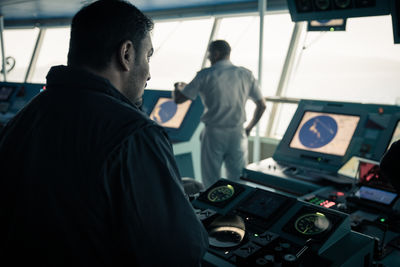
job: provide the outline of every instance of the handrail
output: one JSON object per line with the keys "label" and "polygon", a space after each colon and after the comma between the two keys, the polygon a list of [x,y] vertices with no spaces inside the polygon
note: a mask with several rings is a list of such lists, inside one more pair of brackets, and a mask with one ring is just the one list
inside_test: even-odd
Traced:
{"label": "handrail", "polygon": [[274,96],[266,96],[268,97],[264,97],[264,99],[266,102],[283,103],[298,104],[301,100],[302,99],[298,98],[282,97]]}

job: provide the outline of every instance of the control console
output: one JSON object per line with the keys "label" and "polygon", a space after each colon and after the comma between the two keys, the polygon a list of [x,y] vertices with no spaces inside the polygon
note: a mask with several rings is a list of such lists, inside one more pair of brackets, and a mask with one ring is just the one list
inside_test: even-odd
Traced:
{"label": "control console", "polygon": [[[314,205],[280,193],[255,188],[242,184],[231,182],[222,178],[192,202],[199,218],[203,223],[209,234],[209,253],[221,260],[234,266],[302,266],[345,265],[351,263],[362,265],[371,259],[374,239],[351,231],[349,218],[346,214]],[[344,249],[343,253],[337,254],[337,249]],[[213,263],[218,267],[222,264]]]}

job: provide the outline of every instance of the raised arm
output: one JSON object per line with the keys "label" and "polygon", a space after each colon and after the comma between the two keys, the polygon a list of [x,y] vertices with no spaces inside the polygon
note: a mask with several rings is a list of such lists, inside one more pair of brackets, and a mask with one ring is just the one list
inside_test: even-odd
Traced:
{"label": "raised arm", "polygon": [[179,104],[184,102],[190,99],[184,95],[181,91],[187,84],[183,82],[176,82],[174,85],[174,87],[173,98],[176,104]]}
{"label": "raised arm", "polygon": [[252,119],[245,129],[246,133],[246,134],[248,137],[253,127],[257,124],[264,112],[266,108],[266,105],[264,99],[259,100],[255,101],[256,107],[255,111],[254,111]]}

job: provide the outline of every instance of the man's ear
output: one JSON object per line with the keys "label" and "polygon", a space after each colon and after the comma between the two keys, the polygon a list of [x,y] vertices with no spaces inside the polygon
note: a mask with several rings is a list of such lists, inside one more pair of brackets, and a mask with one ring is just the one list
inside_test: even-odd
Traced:
{"label": "man's ear", "polygon": [[133,43],[129,40],[125,41],[120,45],[120,46],[118,54],[118,61],[121,67],[124,71],[129,71],[133,61],[135,57],[135,51],[133,45]]}

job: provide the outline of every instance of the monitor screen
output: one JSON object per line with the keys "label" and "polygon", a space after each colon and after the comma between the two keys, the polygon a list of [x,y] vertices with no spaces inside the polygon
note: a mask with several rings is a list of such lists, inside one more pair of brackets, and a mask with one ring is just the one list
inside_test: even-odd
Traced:
{"label": "monitor screen", "polygon": [[277,215],[284,207],[288,202],[288,197],[270,192],[262,190],[258,190],[252,194],[244,201],[237,207],[237,210],[252,215],[263,218],[263,219],[268,220],[273,216]]}
{"label": "monitor screen", "polygon": [[162,126],[167,128],[171,128],[178,129],[181,125],[185,117],[186,113],[187,113],[192,102],[191,99],[185,102],[177,105],[173,99],[165,97],[160,97],[157,101],[153,109],[150,114],[150,118],[158,123]]}
{"label": "monitor screen", "polygon": [[390,182],[385,176],[381,174],[379,163],[380,162],[376,162],[360,158],[359,165],[358,164],[357,178],[359,179],[359,183],[366,186],[384,190],[387,191],[395,192],[396,191]]}
{"label": "monitor screen", "polygon": [[358,174],[360,183],[365,184],[372,183],[374,180],[377,181],[381,179],[379,164],[372,163],[370,162],[366,162],[360,161],[359,163]]}
{"label": "monitor screen", "polygon": [[289,147],[292,148],[339,156],[344,156],[350,143],[358,124],[360,120],[360,116],[351,115],[330,113],[309,111],[305,111],[294,135],[290,143]]}
{"label": "monitor screen", "polygon": [[312,20],[308,22],[308,26],[307,30],[310,31],[345,31],[346,29],[346,19],[340,18],[340,19],[320,20]]}
{"label": "monitor screen", "polygon": [[366,186],[361,186],[359,190],[354,194],[361,199],[365,199],[368,200],[387,205],[389,205],[397,198],[397,194],[392,192],[390,192],[383,190]]}
{"label": "monitor screen", "polygon": [[398,121],[393,133],[392,136],[391,140],[387,148],[388,150],[390,147],[395,141],[400,140],[400,121]]}

